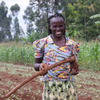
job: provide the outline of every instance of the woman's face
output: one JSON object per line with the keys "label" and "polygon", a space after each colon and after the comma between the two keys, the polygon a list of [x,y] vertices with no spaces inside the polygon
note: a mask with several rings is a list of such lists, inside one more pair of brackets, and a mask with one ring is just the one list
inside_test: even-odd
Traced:
{"label": "woman's face", "polygon": [[65,25],[64,21],[62,17],[55,17],[51,19],[50,22],[49,28],[50,28],[53,36],[57,38],[58,38],[62,37],[65,31]]}

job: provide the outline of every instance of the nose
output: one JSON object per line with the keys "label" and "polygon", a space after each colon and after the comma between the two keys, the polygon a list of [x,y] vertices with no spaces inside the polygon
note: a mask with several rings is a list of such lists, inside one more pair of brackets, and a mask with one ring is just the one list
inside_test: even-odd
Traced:
{"label": "nose", "polygon": [[58,30],[60,30],[60,27],[55,28]]}

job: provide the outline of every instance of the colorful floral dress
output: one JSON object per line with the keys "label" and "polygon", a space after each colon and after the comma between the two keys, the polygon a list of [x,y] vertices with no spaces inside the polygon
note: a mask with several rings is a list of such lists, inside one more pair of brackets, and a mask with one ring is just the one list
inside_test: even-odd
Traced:
{"label": "colorful floral dress", "polygon": [[[59,62],[61,60],[69,58],[70,56],[74,54],[77,59],[77,55],[79,51],[79,45],[77,43],[70,39],[66,36],[65,35],[66,43],[64,46],[60,47],[54,44],[54,43],[50,35],[46,37],[41,39],[34,42],[33,41],[33,45],[35,52],[35,58],[39,58],[43,57],[43,63],[44,63],[48,66],[55,63],[55,62]],[[70,70],[70,63],[65,63],[63,64],[59,65],[61,66],[56,66],[56,67],[48,71],[48,72],[44,77],[43,75],[40,79],[45,82],[44,87],[45,87],[44,90],[43,96],[44,94],[43,100],[49,100],[49,98],[52,97],[50,100],[57,100],[53,98],[56,98],[52,96],[50,96],[51,94],[46,95],[46,93],[49,93],[48,90],[48,87],[52,88],[50,84],[51,84],[55,83],[58,87],[59,85],[59,83],[56,83],[59,81],[61,85],[61,81],[62,83],[62,84],[66,82],[69,84],[70,82],[70,84],[73,88],[73,90],[75,86],[73,86],[74,77],[73,76],[69,74]],[[64,89],[63,91],[67,90],[65,89],[67,88],[62,88]],[[76,93],[73,92],[74,96],[75,96]],[[56,86],[54,90],[58,89],[57,88]],[[54,93],[52,92],[54,91],[50,90],[51,92],[50,93]],[[66,99],[60,99],[63,100],[68,100]],[[67,98],[65,97],[60,97],[63,98]],[[68,89],[68,86],[66,86],[67,87]],[[64,94],[66,95],[65,92]],[[48,82],[49,80],[49,84]],[[69,100],[71,100],[70,98]],[[46,85],[47,84],[49,85]]]}

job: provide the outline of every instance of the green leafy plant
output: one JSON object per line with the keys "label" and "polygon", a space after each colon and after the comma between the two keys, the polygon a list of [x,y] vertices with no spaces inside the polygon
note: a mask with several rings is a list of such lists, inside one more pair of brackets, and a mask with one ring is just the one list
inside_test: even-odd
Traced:
{"label": "green leafy plant", "polygon": [[[91,16],[90,19],[92,19],[100,17],[100,14],[98,14]],[[95,21],[96,26],[97,25],[100,25],[100,21]]]}

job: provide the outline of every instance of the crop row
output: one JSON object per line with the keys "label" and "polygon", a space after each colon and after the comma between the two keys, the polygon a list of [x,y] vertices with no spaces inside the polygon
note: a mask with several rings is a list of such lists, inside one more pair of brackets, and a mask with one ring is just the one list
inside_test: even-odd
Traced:
{"label": "crop row", "polygon": [[[11,46],[3,45],[1,46],[0,47],[0,61],[6,62],[19,63],[28,64],[33,65],[34,61],[34,49],[31,44],[31,46]],[[87,42],[83,43],[80,43],[80,52],[78,56],[78,61],[80,68],[96,70],[100,70],[100,46],[99,42]]]}
{"label": "crop row", "polygon": [[33,47],[29,47],[25,46],[21,47],[13,46],[14,47],[5,46],[1,46],[0,49],[0,60],[4,62],[20,63],[27,64],[33,64],[34,60],[34,51]]}

